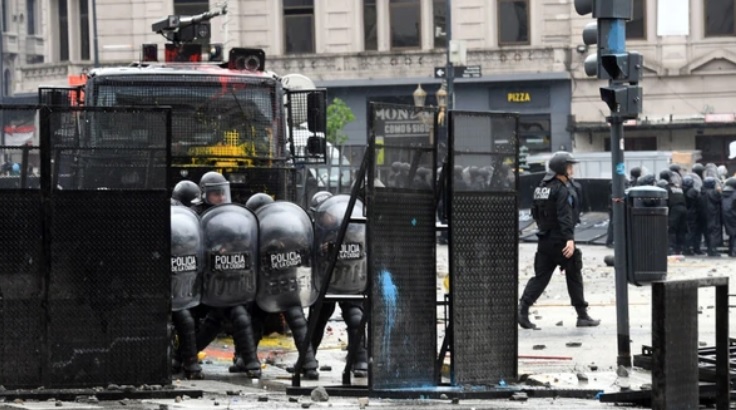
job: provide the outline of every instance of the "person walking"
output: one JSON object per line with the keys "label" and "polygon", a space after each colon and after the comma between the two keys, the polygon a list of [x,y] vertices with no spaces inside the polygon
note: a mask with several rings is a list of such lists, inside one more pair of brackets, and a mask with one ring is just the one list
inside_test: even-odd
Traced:
{"label": "person walking", "polygon": [[578,163],[571,153],[561,151],[554,154],[549,162],[549,172],[534,191],[532,214],[538,226],[538,245],[534,263],[535,275],[528,282],[521,297],[518,315],[518,324],[525,329],[537,329],[536,325],[529,320],[529,309],[541,295],[547,286],[555,269],[559,267],[564,272],[571,302],[577,313],[577,327],[591,327],[600,325],[600,320],[592,319],[587,312],[588,303],[584,299],[582,272],[582,252],[575,246],[574,235],[575,225],[579,222],[580,200],[578,193],[571,183],[573,175],[573,164]]}

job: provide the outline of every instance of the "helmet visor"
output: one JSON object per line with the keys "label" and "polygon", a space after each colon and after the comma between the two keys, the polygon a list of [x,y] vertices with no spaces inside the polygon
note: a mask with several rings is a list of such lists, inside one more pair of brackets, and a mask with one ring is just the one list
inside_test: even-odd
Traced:
{"label": "helmet visor", "polygon": [[230,188],[229,182],[221,182],[217,183],[205,184],[203,195],[204,202],[210,205],[216,205],[226,203],[232,203],[231,199]]}

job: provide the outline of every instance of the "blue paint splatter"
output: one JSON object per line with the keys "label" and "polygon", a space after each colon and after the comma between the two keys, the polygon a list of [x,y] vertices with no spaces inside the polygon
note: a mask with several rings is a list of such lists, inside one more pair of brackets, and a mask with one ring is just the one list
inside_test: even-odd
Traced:
{"label": "blue paint splatter", "polygon": [[[385,307],[385,318],[383,342],[384,349],[387,349],[391,344],[391,334],[394,327],[397,313],[398,290],[394,283],[390,272],[384,269],[380,272],[379,281]],[[390,367],[390,362],[391,358],[389,354],[387,362],[387,367]]]}
{"label": "blue paint splatter", "polygon": [[415,219],[414,217],[411,221],[411,225],[414,227],[416,227],[417,223],[416,217]]}

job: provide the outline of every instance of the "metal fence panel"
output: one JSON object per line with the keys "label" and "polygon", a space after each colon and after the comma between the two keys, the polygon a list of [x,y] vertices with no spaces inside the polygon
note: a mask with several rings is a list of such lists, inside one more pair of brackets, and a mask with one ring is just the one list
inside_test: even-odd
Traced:
{"label": "metal fence panel", "polygon": [[453,384],[497,384],[502,381],[517,380],[517,334],[516,313],[518,286],[518,226],[517,117],[512,115],[462,112],[451,112],[449,125],[451,154],[449,165],[453,172],[450,181],[449,205],[450,233],[451,310],[454,342],[452,348]]}
{"label": "metal fence panel", "polygon": [[[415,387],[435,384],[437,380],[435,361],[437,353],[436,304],[436,212],[434,186],[436,155],[433,140],[435,113],[432,109],[418,110],[413,107],[379,104],[371,106],[372,134],[370,144],[374,160],[369,170],[367,199],[368,212],[369,282],[371,301],[370,319],[371,388],[376,389]],[[386,133],[387,127],[382,123],[389,111],[407,119],[405,125],[416,127],[419,133],[409,136]],[[404,174],[400,171],[392,175],[386,167],[387,159],[394,161],[405,160],[409,167]],[[419,172],[420,168],[425,169],[426,175]]]}

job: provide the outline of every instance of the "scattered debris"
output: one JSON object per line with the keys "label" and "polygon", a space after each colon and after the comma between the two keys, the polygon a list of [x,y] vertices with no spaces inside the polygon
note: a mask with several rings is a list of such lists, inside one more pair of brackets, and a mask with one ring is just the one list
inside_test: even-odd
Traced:
{"label": "scattered debris", "polygon": [[226,395],[231,396],[236,396],[240,394],[240,391],[228,390],[226,391]]}
{"label": "scattered debris", "polygon": [[301,408],[306,409],[310,408],[311,407],[311,403],[307,402],[303,402],[302,404],[301,402]]}
{"label": "scattered debris", "polygon": [[566,345],[568,347],[581,347],[582,345],[582,343],[580,342],[567,342]]}
{"label": "scattered debris", "polygon": [[622,377],[629,377],[629,373],[628,369],[624,366],[623,365],[619,365],[617,370],[616,372],[617,376]]}
{"label": "scattered debris", "polygon": [[598,366],[594,363],[592,363],[589,365],[589,369],[592,371],[596,371],[598,370]]}
{"label": "scattered debris", "polygon": [[365,409],[369,404],[369,398],[367,397],[360,397],[362,398],[358,398],[358,402],[360,410],[361,409]]}
{"label": "scattered debris", "polygon": [[329,400],[329,396],[325,388],[321,386],[320,386],[311,391],[310,395],[311,399],[315,402],[325,402]]}
{"label": "scattered debris", "polygon": [[459,404],[460,400],[459,398],[455,397],[454,397],[451,402],[453,404]]}
{"label": "scattered debris", "polygon": [[443,400],[448,400],[448,396],[447,395],[443,393],[443,394],[440,395],[440,399]]}
{"label": "scattered debris", "polygon": [[533,317],[536,319],[534,320],[541,320],[542,318],[542,316],[541,315],[537,315]]}
{"label": "scattered debris", "polygon": [[560,321],[556,323],[556,326],[563,326],[563,321]]}
{"label": "scattered debris", "polygon": [[265,395],[259,395],[257,399],[258,402],[267,402],[269,399],[269,397]]}
{"label": "scattered debris", "polygon": [[645,383],[640,386],[640,390],[651,390],[652,388],[652,384],[650,383]]}
{"label": "scattered debris", "polygon": [[587,382],[589,379],[587,375],[581,372],[578,372],[576,375],[579,382]]}
{"label": "scattered debris", "polygon": [[546,345],[542,344],[538,344],[540,345],[535,345],[533,346],[533,350],[542,350],[546,348]]}
{"label": "scattered debris", "polygon": [[295,397],[290,397],[289,396],[288,401],[291,402],[295,403],[299,401],[299,398]]}
{"label": "scattered debris", "polygon": [[707,344],[707,343],[703,341],[699,341],[698,345],[699,343],[699,346],[703,347],[708,345]]}
{"label": "scattered debris", "polygon": [[510,400],[515,401],[526,401],[528,400],[528,396],[526,393],[522,392],[516,392],[518,393],[514,393],[510,398]]}
{"label": "scattered debris", "polygon": [[319,368],[320,371],[332,371],[332,367],[328,365],[324,365]]}

